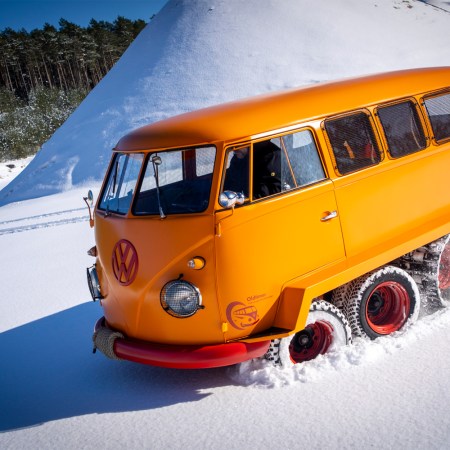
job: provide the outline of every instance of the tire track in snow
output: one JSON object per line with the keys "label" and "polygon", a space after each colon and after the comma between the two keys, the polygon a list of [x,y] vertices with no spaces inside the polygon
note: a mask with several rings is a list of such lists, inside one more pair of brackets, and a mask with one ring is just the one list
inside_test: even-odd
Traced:
{"label": "tire track in snow", "polygon": [[69,214],[75,212],[86,210],[86,207],[82,207],[80,208],[72,209],[42,214],[31,216],[3,221],[0,222],[0,226],[3,225],[11,223],[23,221],[28,220],[39,219],[54,216],[66,214]]}
{"label": "tire track in snow", "polygon": [[[8,220],[0,222],[0,237],[2,235],[24,232],[44,228],[52,227],[81,222],[90,220],[85,208],[77,208],[75,209],[65,210],[31,216],[15,219]],[[80,211],[85,211],[85,213],[81,215],[75,215],[71,217],[56,219],[58,217],[65,216],[69,216]],[[10,224],[17,224],[17,226],[2,228],[1,227]],[[57,220],[38,221],[41,220],[47,219],[49,218],[54,218]]]}

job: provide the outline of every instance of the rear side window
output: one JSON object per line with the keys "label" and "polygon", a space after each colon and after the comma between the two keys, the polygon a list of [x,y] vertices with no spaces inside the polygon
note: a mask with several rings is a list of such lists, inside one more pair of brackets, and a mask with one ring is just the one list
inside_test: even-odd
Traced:
{"label": "rear side window", "polygon": [[420,122],[417,110],[413,102],[409,101],[378,108],[377,112],[387,141],[389,154],[395,158],[407,155],[421,150],[426,147],[426,140],[421,122]]}
{"label": "rear side window", "polygon": [[358,112],[347,116],[326,120],[325,127],[332,150],[335,162],[336,168],[340,174],[344,174],[352,172],[377,164],[381,161],[381,156],[380,152],[369,117],[363,112]]}
{"label": "rear side window", "polygon": [[425,104],[436,141],[446,140],[450,138],[450,93],[425,99]]}

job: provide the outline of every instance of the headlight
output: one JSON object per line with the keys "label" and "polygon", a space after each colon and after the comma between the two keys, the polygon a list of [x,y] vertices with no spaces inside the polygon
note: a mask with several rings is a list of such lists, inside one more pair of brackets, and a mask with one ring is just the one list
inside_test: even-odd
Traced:
{"label": "headlight", "polygon": [[175,317],[182,318],[189,317],[196,313],[199,308],[201,308],[201,301],[202,301],[200,292],[198,288],[189,282],[181,280],[175,280],[167,283],[162,289],[160,298],[162,307],[166,312]]}
{"label": "headlight", "polygon": [[102,294],[101,293],[100,286],[96,269],[95,265],[94,265],[89,268],[87,268],[87,280],[90,292],[93,299],[95,301],[103,298]]}

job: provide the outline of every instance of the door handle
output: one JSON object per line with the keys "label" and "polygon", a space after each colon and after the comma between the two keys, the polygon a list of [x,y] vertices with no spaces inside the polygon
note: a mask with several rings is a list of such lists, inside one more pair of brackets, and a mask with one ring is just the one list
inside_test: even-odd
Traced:
{"label": "door handle", "polygon": [[320,219],[323,222],[325,222],[337,217],[338,214],[336,210],[328,213],[327,215]]}

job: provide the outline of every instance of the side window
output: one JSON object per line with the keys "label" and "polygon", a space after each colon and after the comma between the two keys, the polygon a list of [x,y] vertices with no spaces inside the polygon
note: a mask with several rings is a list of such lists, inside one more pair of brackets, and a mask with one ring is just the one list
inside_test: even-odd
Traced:
{"label": "side window", "polygon": [[421,150],[426,147],[426,140],[422,126],[415,105],[409,100],[404,102],[379,108],[377,111],[388,145],[388,150],[391,156],[395,158],[407,155]]}
{"label": "side window", "polygon": [[280,138],[254,143],[252,149],[248,146],[229,149],[226,156],[226,169],[223,190],[229,190],[240,193],[242,192],[247,199],[250,194],[250,189],[249,176],[250,170],[249,163],[252,162],[253,178],[252,188],[253,194],[253,199],[259,199],[277,193],[281,191],[281,147]]}
{"label": "side window", "polygon": [[304,130],[299,132],[286,135],[266,141],[258,142],[253,145],[253,198],[261,198],[280,192],[286,191],[317,182],[325,178],[325,173],[311,131]]}
{"label": "side window", "polygon": [[381,156],[380,152],[369,117],[364,112],[358,112],[340,118],[330,119],[325,121],[325,127],[332,149],[337,169],[340,174],[345,174],[377,164],[381,161]]}
{"label": "side window", "polygon": [[[293,134],[286,135],[282,137],[283,149],[286,153],[284,158],[283,173],[288,170],[292,180],[291,188],[303,186],[317,182],[325,178],[325,174],[312,133],[308,130],[304,130]],[[286,180],[290,177],[285,176]]]}
{"label": "side window", "polygon": [[226,160],[226,169],[223,190],[228,190],[243,194],[247,199],[249,196],[249,146],[237,148],[232,148],[227,151]]}
{"label": "side window", "polygon": [[[236,192],[242,192],[248,199],[250,194],[250,184],[252,188],[252,199],[259,199],[314,183],[324,179],[325,174],[312,133],[307,129],[299,132],[255,143],[251,146],[232,148],[227,152],[225,165],[226,169],[223,190],[230,190]],[[252,162],[252,169],[253,179],[251,185],[249,178],[250,170],[249,163]]]}
{"label": "side window", "polygon": [[450,93],[425,99],[425,105],[431,124],[436,142],[450,138]]}
{"label": "side window", "polygon": [[282,188],[282,156],[280,138],[269,140],[253,143],[253,198],[256,199],[266,197],[281,192]]}

